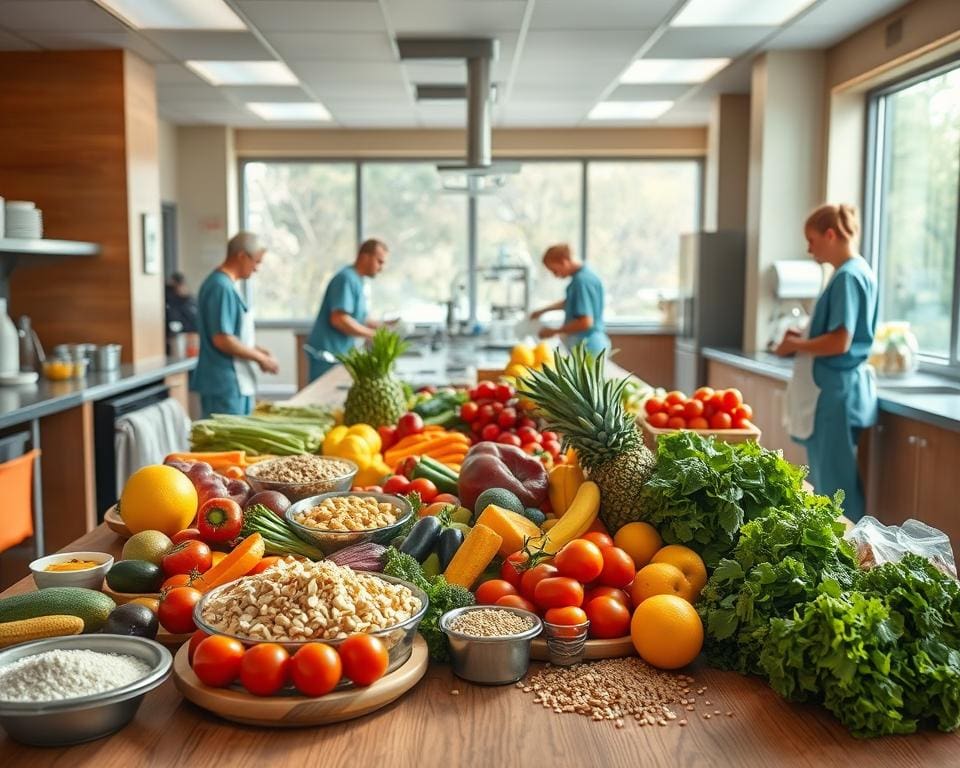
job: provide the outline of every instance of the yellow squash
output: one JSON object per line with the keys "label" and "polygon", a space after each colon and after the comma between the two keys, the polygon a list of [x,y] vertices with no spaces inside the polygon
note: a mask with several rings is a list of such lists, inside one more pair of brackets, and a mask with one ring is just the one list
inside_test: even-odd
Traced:
{"label": "yellow squash", "polygon": [[448,583],[461,585],[469,590],[497,554],[501,546],[502,540],[501,536],[485,525],[477,523],[467,535],[443,574]]}
{"label": "yellow squash", "polygon": [[583,472],[579,464],[560,464],[550,470],[548,490],[551,507],[554,514],[558,517],[562,517],[569,508],[578,490],[585,480]]}

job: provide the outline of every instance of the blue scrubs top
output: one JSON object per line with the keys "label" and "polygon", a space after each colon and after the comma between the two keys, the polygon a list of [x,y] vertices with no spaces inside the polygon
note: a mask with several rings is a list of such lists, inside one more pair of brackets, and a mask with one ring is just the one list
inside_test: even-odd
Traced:
{"label": "blue scrubs top", "polygon": [[210,274],[202,284],[197,297],[197,329],[200,339],[198,362],[191,375],[190,389],[204,395],[215,395],[223,397],[239,397],[241,394],[233,358],[217,349],[213,343],[213,337],[219,334],[228,334],[242,339],[244,318],[248,308],[236,288],[233,280],[218,268]]}
{"label": "blue scrubs top", "polygon": [[[356,344],[356,338],[341,332],[331,324],[331,314],[335,311],[343,311],[362,324],[367,318],[366,299],[364,293],[363,279],[351,264],[338,271],[328,285],[320,309],[309,338],[309,344],[318,351],[327,351],[333,354],[343,354]],[[317,378],[335,365],[334,363],[310,359],[310,381]]]}
{"label": "blue scrubs top", "polygon": [[590,353],[595,355],[612,345],[604,330],[604,290],[602,282],[595,272],[587,265],[583,265],[572,277],[566,289],[565,308],[565,323],[580,317],[588,316],[593,319],[593,326],[585,332],[569,335],[567,343],[572,348],[583,342]]}

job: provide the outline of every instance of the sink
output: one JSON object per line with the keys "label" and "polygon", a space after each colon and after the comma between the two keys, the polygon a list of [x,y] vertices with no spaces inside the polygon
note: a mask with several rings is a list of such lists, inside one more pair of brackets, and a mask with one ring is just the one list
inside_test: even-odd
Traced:
{"label": "sink", "polygon": [[906,395],[960,395],[960,386],[944,385],[924,385],[894,384],[883,384],[878,386],[878,390]]}

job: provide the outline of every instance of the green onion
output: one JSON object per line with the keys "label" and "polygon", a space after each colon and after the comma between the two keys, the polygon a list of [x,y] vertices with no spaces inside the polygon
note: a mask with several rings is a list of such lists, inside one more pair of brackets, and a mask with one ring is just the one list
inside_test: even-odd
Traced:
{"label": "green onion", "polygon": [[324,560],[324,554],[320,549],[303,541],[296,534],[285,521],[263,505],[255,504],[245,511],[241,535],[245,537],[259,532],[265,541],[265,554],[284,556],[289,555],[298,555],[313,560]]}

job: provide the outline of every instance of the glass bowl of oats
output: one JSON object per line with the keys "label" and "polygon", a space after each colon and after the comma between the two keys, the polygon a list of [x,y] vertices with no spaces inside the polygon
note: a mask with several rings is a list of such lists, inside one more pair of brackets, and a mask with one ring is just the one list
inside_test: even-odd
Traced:
{"label": "glass bowl of oats", "polygon": [[355,463],[346,459],[310,454],[283,456],[258,462],[246,469],[246,479],[254,493],[262,491],[279,491],[292,502],[325,493],[349,490],[359,468]]}
{"label": "glass bowl of oats", "polygon": [[386,545],[393,539],[413,514],[411,505],[403,498],[388,494],[368,492],[334,492],[307,497],[291,505],[286,511],[284,516],[288,524],[300,538],[318,547],[327,555],[345,547],[364,542],[371,542]]}

